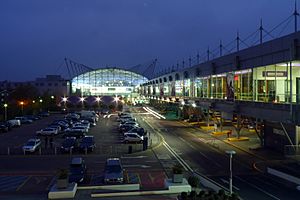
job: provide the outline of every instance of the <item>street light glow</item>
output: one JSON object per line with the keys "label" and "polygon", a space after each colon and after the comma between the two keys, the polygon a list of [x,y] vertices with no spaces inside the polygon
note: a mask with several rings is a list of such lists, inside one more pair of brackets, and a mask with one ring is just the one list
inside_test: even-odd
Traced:
{"label": "street light glow", "polygon": [[96,101],[98,102],[102,99],[100,97],[96,97]]}
{"label": "street light glow", "polygon": [[185,102],[183,101],[180,103],[183,105],[185,105]]}
{"label": "street light glow", "polygon": [[62,100],[63,102],[67,102],[67,97],[63,97]]}
{"label": "street light glow", "polygon": [[196,105],[195,102],[194,104],[193,102],[192,107],[194,107],[195,109]]}
{"label": "street light glow", "polygon": [[83,97],[81,97],[80,100],[82,102],[86,99]]}
{"label": "street light glow", "polygon": [[44,101],[41,99],[38,101],[41,103]]}
{"label": "street light glow", "polygon": [[22,101],[21,100],[20,105],[24,105],[24,102]]}
{"label": "street light glow", "polygon": [[119,101],[119,97],[117,96],[115,96],[114,99],[115,102],[118,102]]}
{"label": "street light glow", "polygon": [[6,109],[8,106],[8,104],[5,103],[4,106]]}

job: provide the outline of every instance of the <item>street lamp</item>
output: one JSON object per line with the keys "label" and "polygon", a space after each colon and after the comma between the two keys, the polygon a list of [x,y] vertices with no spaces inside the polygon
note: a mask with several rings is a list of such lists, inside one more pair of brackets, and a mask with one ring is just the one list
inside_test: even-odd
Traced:
{"label": "street lamp", "polygon": [[96,97],[96,100],[98,108],[99,108],[99,103],[101,100],[101,98],[100,97]]}
{"label": "street lamp", "polygon": [[230,172],[229,183],[230,197],[232,194],[232,158],[234,154],[235,154],[237,153],[233,150],[227,150],[226,153],[227,154],[230,156],[230,164],[229,168]]}
{"label": "street lamp", "polygon": [[4,118],[6,122],[7,120],[7,110],[8,104],[5,103],[4,106],[5,114]]}
{"label": "street lamp", "polygon": [[80,100],[82,104],[82,108],[84,108],[84,102],[85,98],[83,97],[81,97]]}
{"label": "street lamp", "polygon": [[24,102],[22,101],[20,102],[22,115],[23,115],[23,112]]}

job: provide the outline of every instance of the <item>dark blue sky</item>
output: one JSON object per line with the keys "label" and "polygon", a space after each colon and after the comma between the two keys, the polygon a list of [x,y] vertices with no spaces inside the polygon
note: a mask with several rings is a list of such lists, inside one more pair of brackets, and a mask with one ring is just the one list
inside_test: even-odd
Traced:
{"label": "dark blue sky", "polygon": [[[225,44],[231,41],[235,38],[238,29],[242,38],[259,28],[259,18],[263,18],[265,29],[270,30],[293,12],[294,0],[96,0],[48,0],[0,0],[0,63],[1,67],[0,80],[10,80],[17,81],[29,80],[49,74],[62,74],[66,69],[60,66],[65,56],[81,63],[92,67],[113,66],[132,66],[158,57],[158,67],[168,67],[192,55],[205,52],[208,46],[212,49],[216,48],[221,38]],[[288,27],[293,27],[291,22]]]}

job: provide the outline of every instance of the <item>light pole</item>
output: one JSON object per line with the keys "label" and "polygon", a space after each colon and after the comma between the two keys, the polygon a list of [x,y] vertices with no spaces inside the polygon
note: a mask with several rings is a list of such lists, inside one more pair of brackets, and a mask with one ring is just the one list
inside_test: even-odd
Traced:
{"label": "light pole", "polygon": [[5,114],[4,117],[5,121],[7,121],[7,110],[8,104],[6,102],[4,105]]}
{"label": "light pole", "polygon": [[67,97],[63,97],[62,100],[64,103],[64,109],[66,109],[66,107]]}
{"label": "light pole", "polygon": [[100,97],[96,97],[96,100],[98,108],[99,110],[99,105],[101,98]]}
{"label": "light pole", "polygon": [[230,196],[232,195],[232,158],[234,154],[235,154],[237,153],[233,150],[227,150],[226,153],[227,154],[230,156],[230,164],[229,168],[230,172],[229,182],[229,186]]}
{"label": "light pole", "polygon": [[84,109],[84,102],[85,98],[83,97],[81,97],[80,100],[82,104],[82,109]]}
{"label": "light pole", "polygon": [[23,112],[24,102],[22,100],[20,103],[21,107],[21,112],[23,116],[24,110]]}

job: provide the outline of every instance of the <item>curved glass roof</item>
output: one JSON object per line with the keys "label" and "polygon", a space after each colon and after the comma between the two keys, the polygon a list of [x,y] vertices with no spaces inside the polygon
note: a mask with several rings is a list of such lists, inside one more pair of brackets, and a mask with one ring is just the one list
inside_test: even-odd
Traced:
{"label": "curved glass roof", "polygon": [[77,76],[72,79],[72,93],[79,93],[82,95],[89,95],[122,94],[128,94],[135,91],[136,87],[145,82],[149,80],[148,79],[136,73],[129,71],[121,69],[115,68],[106,68],[104,69],[99,69],[91,71],[81,74]]}

